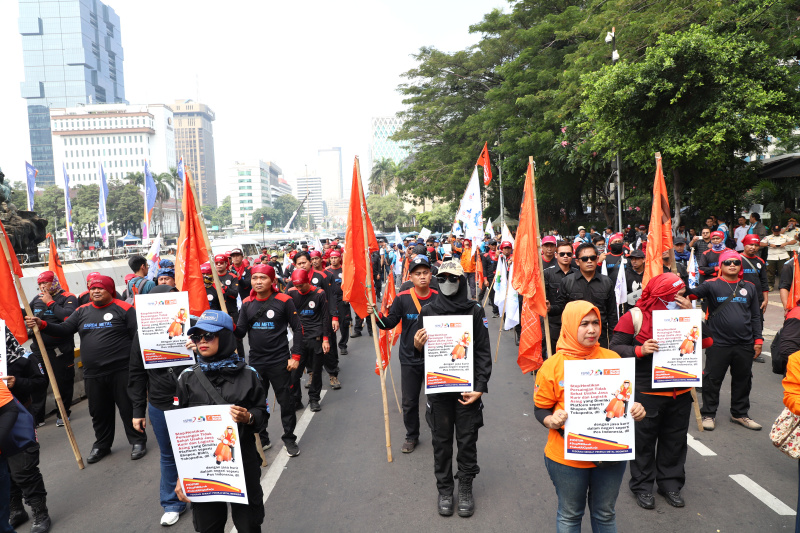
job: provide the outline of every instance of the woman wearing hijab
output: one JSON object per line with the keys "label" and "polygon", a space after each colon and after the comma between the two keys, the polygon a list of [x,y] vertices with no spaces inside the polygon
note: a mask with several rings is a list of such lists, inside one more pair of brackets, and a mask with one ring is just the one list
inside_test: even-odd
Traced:
{"label": "woman wearing hijab", "polygon": [[[605,462],[601,468],[591,462],[564,459],[564,446],[563,427],[568,417],[565,407],[564,392],[564,360],[619,359],[615,352],[601,347],[598,343],[601,333],[600,314],[597,308],[587,301],[577,300],[567,304],[562,315],[562,327],[556,353],[545,361],[537,374],[534,397],[536,419],[550,430],[545,450],[545,464],[558,495],[557,529],[558,533],[579,531],[588,498],[593,532],[616,532],[615,504],[626,465],[625,461]],[[630,409],[631,418],[638,422],[645,417],[645,408],[636,401]]]}
{"label": "woman wearing hijab", "polygon": [[431,429],[434,454],[434,467],[438,491],[438,513],[443,516],[452,516],[454,509],[453,503],[454,479],[452,472],[453,438],[455,432],[458,449],[456,460],[458,467],[456,476],[459,480],[458,501],[458,515],[469,518],[474,512],[474,498],[472,492],[472,480],[480,471],[477,461],[477,449],[478,429],[483,426],[483,407],[481,396],[488,391],[488,383],[491,373],[491,353],[487,319],[481,306],[468,298],[467,278],[461,265],[455,261],[449,261],[442,264],[438,272],[439,295],[433,302],[422,307],[417,322],[419,329],[413,338],[417,357],[421,357],[428,335],[423,327],[423,316],[472,315],[474,337],[468,356],[474,360],[473,392],[432,394],[427,396],[426,419]]}
{"label": "woman wearing hijab", "polygon": [[[644,406],[648,416],[640,423],[635,425],[636,458],[629,463],[631,476],[629,487],[636,497],[637,504],[644,509],[654,509],[653,485],[657,482],[659,494],[663,495],[669,504],[675,507],[685,506],[681,491],[685,483],[685,465],[687,450],[687,436],[692,405],[691,388],[651,388],[652,363],[653,353],[658,351],[658,342],[653,338],[652,311],[681,308],[686,309],[692,308],[690,301],[682,296],[685,291],[685,284],[676,274],[664,273],[651,279],[643,291],[635,309],[623,315],[615,329],[609,348],[623,357],[635,357],[636,364],[635,400]],[[634,323],[633,313],[641,314],[641,326],[637,332]]]}

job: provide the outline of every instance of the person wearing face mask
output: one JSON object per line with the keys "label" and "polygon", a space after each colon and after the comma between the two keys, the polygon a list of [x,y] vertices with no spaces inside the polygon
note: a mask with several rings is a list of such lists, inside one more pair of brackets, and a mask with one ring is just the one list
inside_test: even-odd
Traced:
{"label": "person wearing face mask", "polygon": [[434,458],[434,469],[438,492],[438,513],[443,516],[451,516],[454,511],[453,495],[454,487],[452,468],[454,431],[458,447],[456,461],[459,468],[456,476],[459,480],[457,511],[460,517],[469,517],[474,513],[475,505],[472,489],[473,479],[480,471],[477,461],[477,449],[478,429],[483,426],[483,410],[482,395],[487,392],[492,366],[488,323],[482,307],[477,302],[468,300],[467,279],[460,264],[453,260],[442,264],[438,274],[440,293],[436,300],[421,308],[417,322],[418,330],[414,336],[414,346],[417,358],[422,358],[427,335],[422,318],[426,316],[464,315],[472,317],[474,339],[470,350],[473,361],[473,392],[427,394],[426,419],[431,430]]}
{"label": "person wearing face mask", "polygon": [[[485,291],[489,289],[489,301],[492,307],[493,313],[493,318],[499,318],[499,310],[494,300],[495,295],[494,286],[494,281],[498,263],[499,255],[497,249],[497,242],[494,240],[489,240],[489,251],[482,255],[484,276],[485,278],[484,286],[479,296],[479,301],[484,302]],[[556,240],[551,235],[552,240]]]}
{"label": "person wearing face mask", "polygon": [[[608,462],[601,468],[592,462],[564,459],[564,436],[563,427],[569,415],[565,409],[564,374],[564,360],[619,359],[618,353],[601,347],[598,342],[602,334],[600,311],[590,302],[580,300],[569,302],[565,307],[562,316],[562,327],[555,354],[546,360],[537,373],[533,397],[535,418],[549,431],[545,452],[545,465],[556,490],[558,499],[557,532],[579,531],[588,499],[593,531],[616,531],[615,506],[627,462]],[[630,415],[638,424],[646,415],[645,408],[636,400],[631,406]]]}
{"label": "person wearing face mask", "polygon": [[682,237],[676,237],[673,242],[674,250],[674,254],[676,262],[684,266],[688,265],[689,259],[690,261],[691,252],[686,249],[686,240]]}
{"label": "person wearing face mask", "polygon": [[607,275],[615,284],[620,268],[624,268],[624,247],[623,235],[620,233],[615,233],[609,239],[609,243],[607,251],[602,257],[602,264],[606,267]]}
{"label": "person wearing face mask", "polygon": [[702,283],[707,280],[715,277],[719,263],[719,259],[725,251],[730,249],[726,247],[724,240],[724,234],[720,231],[714,231],[710,233],[710,247],[701,254],[697,259],[698,267],[700,274],[700,282]]}
{"label": "person wearing face mask", "polygon": [[[652,356],[658,349],[658,342],[653,338],[652,311],[681,308],[690,310],[691,302],[684,297],[685,283],[673,273],[665,273],[651,279],[634,308],[622,316],[613,334],[609,349],[624,357],[635,357],[636,363],[635,400],[643,405],[649,415],[635,426],[636,438],[636,458],[630,462],[631,478],[629,482],[630,491],[636,496],[637,505],[645,509],[652,509],[656,506],[653,491],[654,482],[658,485],[657,490],[673,507],[683,507],[685,503],[681,493],[686,480],[685,465],[687,450],[687,439],[692,403],[691,388],[652,389]],[[638,331],[633,316],[634,312],[640,316],[641,322]]]}
{"label": "person wearing face mask", "polygon": [[626,290],[627,298],[623,307],[625,312],[631,309],[642,294],[642,289],[645,257],[645,253],[641,250],[633,250],[629,256],[629,264],[626,268]]}

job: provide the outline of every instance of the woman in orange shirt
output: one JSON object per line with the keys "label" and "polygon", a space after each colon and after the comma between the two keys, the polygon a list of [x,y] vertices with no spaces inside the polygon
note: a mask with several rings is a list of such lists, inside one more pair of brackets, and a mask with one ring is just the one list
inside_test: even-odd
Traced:
{"label": "woman in orange shirt", "polygon": [[[569,415],[564,409],[564,360],[604,359],[619,358],[618,354],[599,346],[598,341],[601,333],[600,314],[597,308],[587,301],[579,300],[568,303],[562,314],[562,327],[556,354],[546,360],[537,375],[534,396],[536,418],[550,431],[545,449],[545,464],[558,496],[557,533],[579,532],[587,501],[590,508],[592,531],[596,533],[616,533],[615,505],[626,466],[626,461],[605,462],[601,468],[591,462],[564,459],[563,427]],[[634,403],[629,412],[635,421],[643,420],[646,412],[640,403]]]}
{"label": "woman in orange shirt", "polygon": [[[784,389],[784,404],[794,415],[800,415],[800,350],[790,355],[788,361],[786,375],[782,382]],[[795,532],[800,533],[800,513],[797,513]],[[800,510],[800,490],[798,496],[798,505],[797,509]]]}

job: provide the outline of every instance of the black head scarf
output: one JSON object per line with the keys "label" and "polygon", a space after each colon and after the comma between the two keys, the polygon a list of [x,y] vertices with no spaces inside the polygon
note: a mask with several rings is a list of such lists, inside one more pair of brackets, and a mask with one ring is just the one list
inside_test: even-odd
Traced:
{"label": "black head scarf", "polygon": [[461,275],[459,279],[459,286],[457,292],[451,296],[446,296],[440,290],[437,298],[429,305],[434,314],[439,315],[472,315],[472,311],[476,304],[476,302],[468,298],[468,283],[465,275]]}

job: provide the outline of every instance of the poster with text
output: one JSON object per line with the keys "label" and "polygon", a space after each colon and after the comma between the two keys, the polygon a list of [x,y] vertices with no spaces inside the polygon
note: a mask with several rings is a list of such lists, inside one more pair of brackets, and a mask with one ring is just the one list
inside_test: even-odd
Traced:
{"label": "poster with text", "polygon": [[[2,344],[2,348],[0,348],[0,377],[4,378],[8,376],[8,369],[7,371],[8,361],[7,347],[4,341]],[[6,328],[5,320],[0,319],[0,329],[5,332]]]}
{"label": "poster with text", "polygon": [[423,316],[423,326],[427,333],[427,342],[424,349],[425,357],[425,394],[431,394],[449,392],[473,392],[474,381],[473,376],[473,319],[471,315],[446,315],[444,316]]}
{"label": "poster with text", "polygon": [[230,415],[230,405],[209,405],[165,411],[165,415],[180,482],[186,496],[193,502],[226,502],[246,504],[247,500],[238,427]]}
{"label": "poster with text", "polygon": [[687,309],[685,310],[661,310],[652,312],[653,338],[658,342],[659,351],[654,353],[652,359],[652,388],[670,388],[675,387],[688,388],[702,385],[702,309]]}
{"label": "poster with text", "polygon": [[634,459],[635,451],[634,422],[630,414],[634,396],[635,362],[632,358],[623,359],[564,360],[564,380],[565,410],[569,413],[564,427],[565,459],[581,461],[625,461]]}
{"label": "poster with text", "polygon": [[189,307],[188,292],[172,292],[167,293],[135,295],[135,304],[139,341],[145,369],[150,369],[182,365],[190,365],[195,363],[195,357],[193,352],[185,347],[188,338],[186,333],[190,327],[189,318]]}

